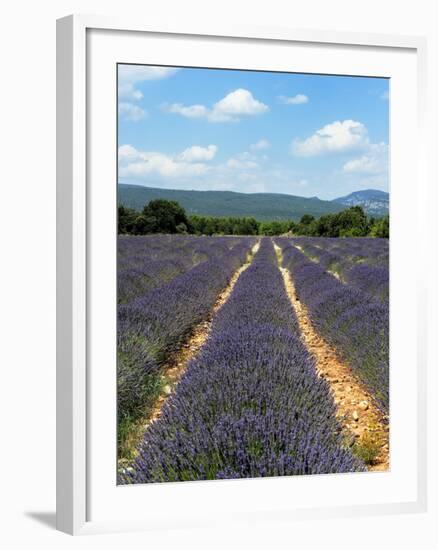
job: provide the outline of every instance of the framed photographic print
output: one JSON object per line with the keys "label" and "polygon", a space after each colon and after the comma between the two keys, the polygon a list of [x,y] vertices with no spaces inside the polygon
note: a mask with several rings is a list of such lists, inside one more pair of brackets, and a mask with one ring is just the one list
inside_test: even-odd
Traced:
{"label": "framed photographic print", "polygon": [[270,29],[152,29],[140,23],[75,15],[58,21],[57,63],[58,77],[58,361],[57,528],[72,534],[236,522],[417,511],[426,506],[424,310],[425,301],[421,213],[424,206],[424,40],[417,38]]}

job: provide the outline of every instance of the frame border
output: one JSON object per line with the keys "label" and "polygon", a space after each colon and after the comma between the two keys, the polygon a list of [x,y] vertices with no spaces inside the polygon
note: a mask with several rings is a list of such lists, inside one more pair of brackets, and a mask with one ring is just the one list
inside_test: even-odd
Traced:
{"label": "frame border", "polygon": [[[230,38],[363,46],[414,49],[417,54],[418,120],[420,137],[418,175],[419,181],[426,181],[426,39],[422,37],[393,35],[293,29],[281,27],[233,26],[228,29],[201,26],[182,29],[172,24],[155,27],[137,20],[88,15],[71,15],[57,20],[56,57],[57,81],[57,172],[57,398],[56,402],[57,426],[57,470],[56,475],[57,529],[72,535],[148,529],[147,523],[136,521],[89,522],[87,518],[87,184],[86,170],[87,90],[86,41],[87,30],[91,29]],[[426,271],[421,268],[418,283],[418,317],[419,321],[418,346],[418,416],[419,420],[418,441],[418,499],[412,503],[339,507],[334,510],[318,509],[297,511],[288,518],[301,519],[422,512],[427,510],[427,458],[426,435],[427,431],[426,372],[427,366]],[[419,208],[424,210],[426,203],[426,184],[419,189]],[[425,217],[419,216],[421,234],[425,234]],[[421,256],[425,258],[425,244],[420,244]]]}

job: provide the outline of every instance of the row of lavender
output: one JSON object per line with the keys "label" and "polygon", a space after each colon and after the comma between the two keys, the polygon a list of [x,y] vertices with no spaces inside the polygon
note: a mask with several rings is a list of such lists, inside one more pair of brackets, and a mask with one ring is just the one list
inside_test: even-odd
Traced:
{"label": "row of lavender", "polygon": [[[178,348],[191,330],[207,317],[222,290],[226,287],[233,274],[245,260],[255,242],[252,238],[237,239],[237,244],[230,251],[227,246],[222,254],[212,254],[211,259],[202,262],[166,283],[137,296],[125,304],[119,304],[118,309],[118,415],[119,419],[135,417],[152,405],[156,397],[161,378],[157,374],[171,353]],[[219,251],[224,244],[215,240],[212,246],[217,246]]]}
{"label": "row of lavender", "polygon": [[383,264],[388,261],[389,249],[389,239],[363,238],[330,238],[308,237],[303,237],[298,240],[303,242],[307,242],[323,249],[343,256],[353,262],[362,261],[375,265]]}
{"label": "row of lavender", "polygon": [[387,302],[389,298],[389,256],[388,241],[384,239],[334,239],[301,238],[290,241],[304,251],[310,258],[316,260],[323,269],[337,273],[343,282],[383,302]]}
{"label": "row of lavender", "polygon": [[329,343],[333,345],[361,380],[368,386],[385,415],[389,413],[389,315],[388,304],[379,302],[367,294],[342,283],[325,271],[322,266],[310,260],[286,239],[278,238],[276,242],[282,248],[283,264],[292,274],[298,297],[306,305],[312,322],[316,329]]}
{"label": "row of lavender", "polygon": [[229,249],[239,243],[241,239],[235,238],[212,238],[206,237],[201,239],[195,236],[171,235],[123,236],[118,237],[118,303],[125,303],[134,298],[170,281],[175,277],[187,271],[198,264],[214,257],[219,257],[227,253]]}
{"label": "row of lavender", "polygon": [[335,407],[327,383],[317,376],[313,359],[299,337],[298,322],[288,299],[271,240],[264,239],[250,267],[241,274],[230,297],[215,318],[210,336],[198,357],[191,361],[175,392],[164,405],[160,419],[151,426],[146,433],[132,472],[122,476],[121,483],[136,483],[233,478],[361,471],[365,468],[343,445],[341,430],[335,415]]}

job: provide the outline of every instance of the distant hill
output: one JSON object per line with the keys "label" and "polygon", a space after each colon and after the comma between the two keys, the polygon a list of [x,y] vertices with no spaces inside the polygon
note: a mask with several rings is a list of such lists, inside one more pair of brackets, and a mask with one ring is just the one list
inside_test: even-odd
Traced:
{"label": "distant hill", "polygon": [[341,204],[331,201],[324,201],[317,198],[307,198],[285,194],[265,193],[256,193],[250,194],[227,191],[196,191],[163,189],[127,184],[118,184],[118,203],[139,210],[151,200],[159,198],[178,201],[190,215],[249,217],[254,217],[259,220],[280,220],[291,219],[298,221],[305,213],[318,217],[325,214],[338,212],[346,208]]}
{"label": "distant hill", "polygon": [[389,194],[385,192],[377,190],[371,190],[356,191],[346,196],[335,199],[332,202],[343,205],[346,207],[361,205],[367,214],[377,216],[381,216],[389,213]]}

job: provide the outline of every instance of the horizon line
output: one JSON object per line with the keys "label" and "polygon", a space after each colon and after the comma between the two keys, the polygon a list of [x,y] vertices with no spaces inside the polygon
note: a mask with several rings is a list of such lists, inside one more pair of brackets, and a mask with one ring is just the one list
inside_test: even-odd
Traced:
{"label": "horizon line", "polygon": [[202,193],[207,192],[217,192],[238,194],[251,195],[279,195],[297,197],[304,199],[316,199],[325,202],[333,202],[339,198],[343,198],[352,194],[368,191],[383,193],[389,196],[390,192],[378,189],[369,188],[356,190],[349,193],[333,199],[320,199],[317,195],[307,196],[299,195],[291,193],[267,191],[250,192],[219,189],[182,189],[162,187],[158,187],[149,185],[145,185],[137,183],[128,183],[119,181],[116,185],[131,185],[131,186],[149,189],[154,189],[166,191],[187,192],[198,192]]}

